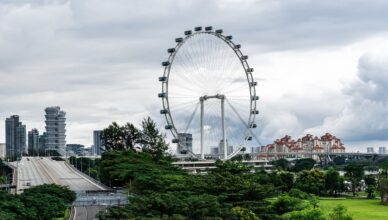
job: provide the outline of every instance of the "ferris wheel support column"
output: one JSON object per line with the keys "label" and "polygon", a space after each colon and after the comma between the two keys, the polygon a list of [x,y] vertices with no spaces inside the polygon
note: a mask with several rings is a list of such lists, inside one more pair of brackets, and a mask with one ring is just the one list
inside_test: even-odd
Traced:
{"label": "ferris wheel support column", "polygon": [[204,152],[204,121],[204,99],[202,96],[200,99],[201,110],[200,121],[200,147],[201,159],[205,159]]}
{"label": "ferris wheel support column", "polygon": [[224,105],[225,96],[221,96],[221,110],[222,126],[222,131],[223,143],[224,153],[223,151],[224,156],[224,160],[228,159],[227,158],[227,148],[226,135],[225,122]]}

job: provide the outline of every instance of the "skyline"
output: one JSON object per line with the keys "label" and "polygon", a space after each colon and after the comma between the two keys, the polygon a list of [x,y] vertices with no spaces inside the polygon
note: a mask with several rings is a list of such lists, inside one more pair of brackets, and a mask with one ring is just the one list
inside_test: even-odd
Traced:
{"label": "skyline", "polygon": [[[93,130],[105,129],[113,120],[121,123],[130,122],[138,126],[145,116],[150,115],[162,129],[165,123],[159,112],[161,105],[157,95],[161,87],[157,80],[164,69],[159,64],[167,58],[166,49],[174,45],[174,38],[182,36],[184,31],[199,26],[211,25],[233,35],[234,41],[242,44],[242,51],[249,56],[249,62],[255,69],[255,78],[259,82],[258,93],[260,97],[257,135],[264,145],[287,134],[297,137],[309,132],[318,136],[329,132],[342,139],[348,151],[352,151],[352,146],[359,146],[363,151],[368,146],[387,146],[388,136],[388,102],[386,86],[388,82],[388,29],[387,25],[388,16],[384,11],[388,3],[383,1],[376,1],[372,4],[361,1],[325,2],[301,1],[188,1],[181,3],[174,1],[148,1],[132,4],[121,1],[106,3],[99,1],[0,1],[0,79],[0,142],[4,144],[4,122],[6,117],[17,114],[27,126],[27,130],[34,128],[44,132],[44,108],[48,106],[61,106],[67,113],[67,142],[91,146],[93,139]],[[149,8],[150,3],[156,7]]]}

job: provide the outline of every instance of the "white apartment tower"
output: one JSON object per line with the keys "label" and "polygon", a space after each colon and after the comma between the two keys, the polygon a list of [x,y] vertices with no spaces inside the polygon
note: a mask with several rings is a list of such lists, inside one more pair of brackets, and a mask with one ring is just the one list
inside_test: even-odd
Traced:
{"label": "white apartment tower", "polygon": [[47,107],[45,110],[46,116],[45,114],[46,121],[45,119],[46,127],[45,125],[46,131],[46,137],[45,150],[54,150],[58,152],[59,154],[64,155],[66,151],[66,128],[65,130],[66,124],[66,113],[63,111],[61,111],[59,106],[56,106],[52,107]]}

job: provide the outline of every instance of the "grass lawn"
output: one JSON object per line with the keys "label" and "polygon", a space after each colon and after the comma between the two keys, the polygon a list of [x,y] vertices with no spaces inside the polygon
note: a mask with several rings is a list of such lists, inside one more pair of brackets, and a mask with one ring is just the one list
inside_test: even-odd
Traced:
{"label": "grass lawn", "polygon": [[388,206],[384,206],[380,205],[380,200],[374,199],[375,200],[361,199],[320,199],[320,205],[325,214],[329,213],[336,206],[340,204],[344,205],[348,211],[355,220],[388,220]]}

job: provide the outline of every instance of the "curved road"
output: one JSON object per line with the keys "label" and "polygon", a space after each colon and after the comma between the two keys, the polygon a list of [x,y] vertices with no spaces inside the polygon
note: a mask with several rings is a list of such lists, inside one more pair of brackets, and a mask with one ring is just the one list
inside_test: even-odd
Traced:
{"label": "curved road", "polygon": [[80,174],[76,171],[72,169],[62,161],[55,161],[50,158],[46,157],[23,157],[20,162],[13,163],[18,167],[17,171],[18,175],[17,185],[18,193],[21,193],[23,190],[32,186],[45,184],[46,183],[54,183],[59,185],[68,186],[72,191],[80,192],[90,190],[105,190],[105,188],[97,184],[86,178]]}
{"label": "curved road", "polygon": [[71,220],[94,220],[97,213],[102,210],[106,208],[102,206],[74,206],[72,212],[73,210],[73,218],[72,216]]}

